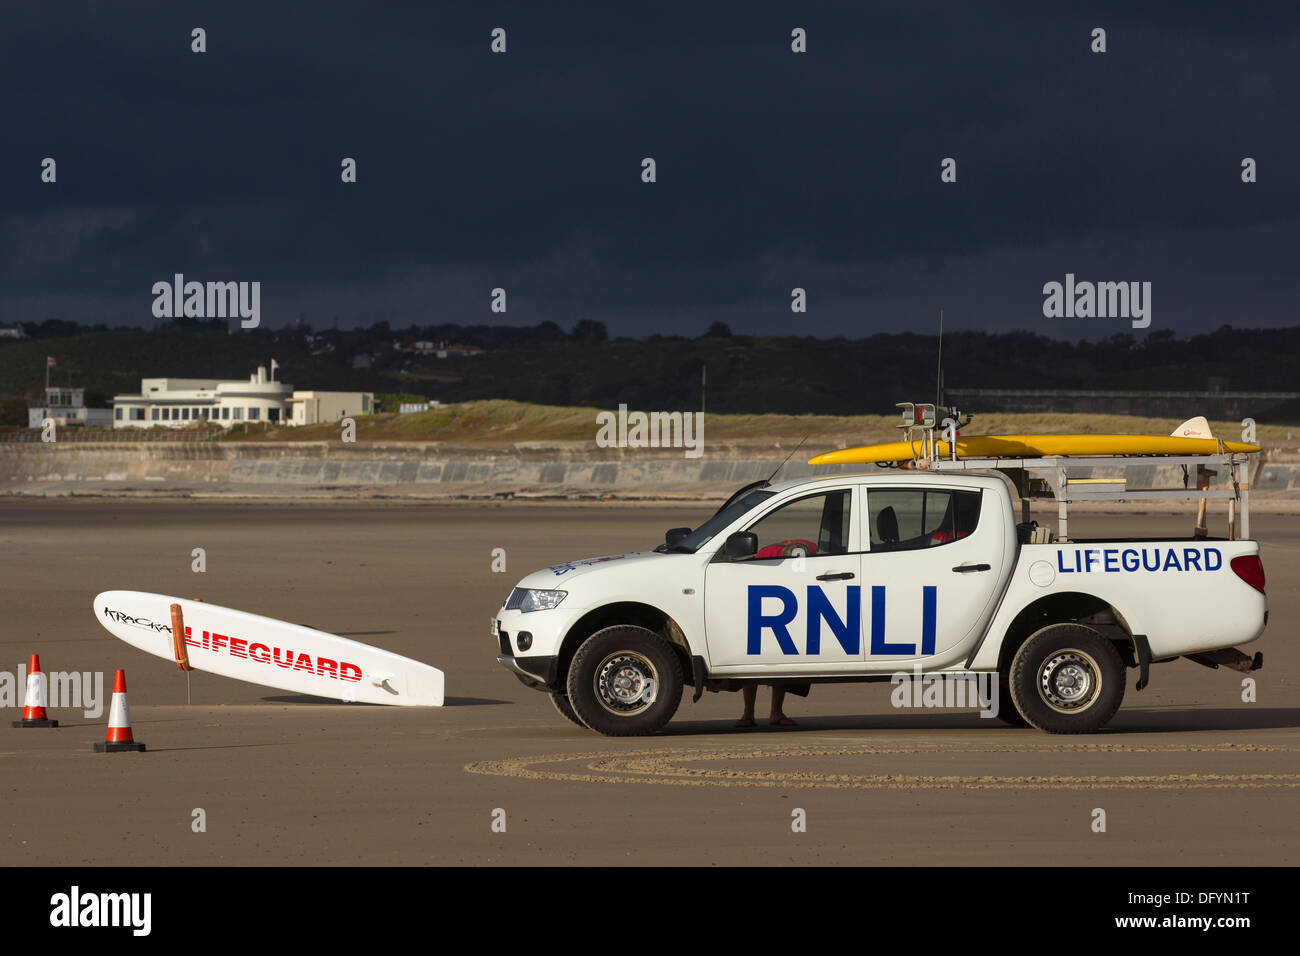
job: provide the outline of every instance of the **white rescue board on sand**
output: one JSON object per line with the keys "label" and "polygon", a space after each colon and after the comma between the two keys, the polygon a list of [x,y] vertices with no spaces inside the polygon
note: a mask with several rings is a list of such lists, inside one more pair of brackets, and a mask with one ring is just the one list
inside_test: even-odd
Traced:
{"label": "white rescue board on sand", "polygon": [[185,627],[185,644],[191,668],[286,691],[363,703],[414,706],[441,706],[444,702],[444,674],[437,668],[391,652],[319,630],[204,602],[145,592],[119,590],[99,593],[94,600],[95,617],[110,633],[134,647],[167,660],[175,660],[171,621],[171,605],[180,605]]}

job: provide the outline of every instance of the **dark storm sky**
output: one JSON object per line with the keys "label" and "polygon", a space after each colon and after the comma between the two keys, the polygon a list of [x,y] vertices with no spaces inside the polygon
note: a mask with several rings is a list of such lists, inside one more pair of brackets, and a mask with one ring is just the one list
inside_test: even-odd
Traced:
{"label": "dark storm sky", "polygon": [[[649,0],[636,4],[84,4],[10,4],[1,16],[0,321],[68,320],[153,325],[151,284],[180,272],[195,280],[260,280],[264,323],[363,324],[605,322],[613,335],[698,334],[716,320],[738,332],[858,336],[880,331],[933,331],[942,307],[950,329],[1028,329],[1074,339],[1131,331],[1125,320],[1043,319],[1041,286],[1072,271],[1081,279],[1151,281],[1153,331],[1297,324],[1300,193],[1300,11],[1293,5],[1071,3],[1069,14],[1045,13],[1042,5],[809,3],[677,4]],[[790,314],[791,287],[808,289],[809,314]],[[488,312],[490,289],[507,288],[509,313]],[[339,183],[342,157],[358,159],[358,184]],[[489,53],[490,30],[507,29],[508,53]],[[208,53],[189,52],[192,27],[207,29]],[[809,53],[791,53],[790,30],[807,29]],[[57,159],[58,183],[38,181],[43,157]],[[958,183],[940,183],[940,160],[957,159]],[[1092,27],[1106,28],[1108,53],[1090,53]],[[1241,183],[1240,161],[1258,160],[1259,183]],[[645,156],[657,159],[658,183],[639,181]]]}

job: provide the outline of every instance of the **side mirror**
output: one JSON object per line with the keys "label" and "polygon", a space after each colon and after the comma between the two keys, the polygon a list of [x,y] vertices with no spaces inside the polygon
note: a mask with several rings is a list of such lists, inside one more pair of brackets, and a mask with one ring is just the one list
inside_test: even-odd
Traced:
{"label": "side mirror", "polygon": [[671,548],[690,534],[692,529],[683,527],[669,529],[665,535],[665,543],[668,548]]}
{"label": "side mirror", "polygon": [[757,535],[752,532],[742,532],[734,532],[727,538],[723,548],[723,554],[730,560],[739,560],[754,556],[758,549],[758,542]]}

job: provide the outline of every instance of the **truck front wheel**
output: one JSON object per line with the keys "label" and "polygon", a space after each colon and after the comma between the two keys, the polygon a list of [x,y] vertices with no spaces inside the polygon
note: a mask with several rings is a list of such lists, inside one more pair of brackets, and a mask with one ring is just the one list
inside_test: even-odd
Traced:
{"label": "truck front wheel", "polygon": [[550,697],[556,711],[561,715],[574,724],[584,729],[589,729],[575,713],[566,695],[551,692]]}
{"label": "truck front wheel", "polygon": [[1114,645],[1092,629],[1078,624],[1063,623],[1050,625],[1034,633],[1015,654],[1010,669],[1010,688],[1015,709],[1033,726],[1046,732],[1060,734],[1083,734],[1097,731],[1111,719],[1121,704],[1125,688],[1125,666]]}
{"label": "truck front wheel", "polygon": [[653,632],[641,627],[623,625],[605,628],[593,634],[580,646],[571,663],[567,679],[568,702],[580,720],[593,730],[608,736],[636,736],[654,734],[671,719],[679,705],[684,681],[679,659],[671,647]]}

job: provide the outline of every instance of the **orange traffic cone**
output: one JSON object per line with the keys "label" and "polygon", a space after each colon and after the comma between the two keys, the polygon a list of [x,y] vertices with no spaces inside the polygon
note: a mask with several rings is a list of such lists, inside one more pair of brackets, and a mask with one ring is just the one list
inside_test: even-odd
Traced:
{"label": "orange traffic cone", "polygon": [[45,706],[46,699],[44,675],[40,671],[39,654],[31,654],[22,719],[11,722],[14,728],[57,727],[59,722],[47,718]]}
{"label": "orange traffic cone", "polygon": [[118,669],[115,674],[114,686],[106,738],[105,742],[93,744],[94,752],[109,753],[132,751],[145,751],[145,745],[134,742],[130,723],[124,670]]}

